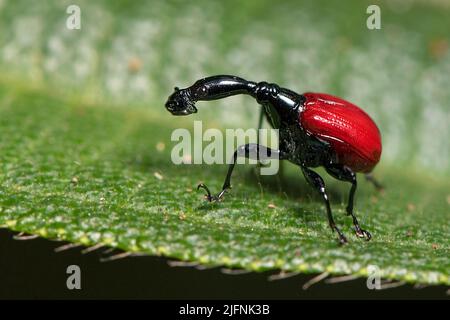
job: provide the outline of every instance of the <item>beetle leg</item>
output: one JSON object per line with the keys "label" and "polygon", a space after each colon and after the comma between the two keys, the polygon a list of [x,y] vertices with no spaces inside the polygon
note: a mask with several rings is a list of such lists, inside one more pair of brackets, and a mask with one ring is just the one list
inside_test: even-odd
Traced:
{"label": "beetle leg", "polygon": [[382,191],[384,190],[384,186],[374,177],[372,173],[368,173],[364,175],[367,181],[371,182],[376,189],[378,191]]}
{"label": "beetle leg", "polygon": [[[261,108],[259,115],[257,131],[257,143],[259,146],[260,138],[260,129],[262,129],[263,122],[264,116],[264,108],[262,105]],[[260,162],[258,162],[258,166],[263,166],[265,165]]]}
{"label": "beetle leg", "polygon": [[353,183],[350,190],[348,204],[346,210],[348,215],[352,215],[353,222],[355,229],[356,235],[361,238],[365,238],[366,240],[370,240],[372,236],[368,231],[361,229],[358,221],[353,211],[354,197],[355,192],[357,188],[357,182],[356,175],[350,168],[346,166],[331,164],[325,167],[326,171],[332,176],[339,180],[348,182]]}
{"label": "beetle leg", "polygon": [[[257,144],[259,144],[260,138],[260,129],[262,129],[265,112],[264,106],[261,106],[261,108],[258,121],[257,140]],[[278,176],[281,178],[283,178],[283,173],[284,169],[282,168],[284,167],[280,162],[280,165],[278,169]],[[258,161],[257,167],[265,167],[268,165],[260,162],[259,162]],[[278,181],[278,182],[280,190],[281,190],[281,182],[279,178]]]}
{"label": "beetle leg", "polygon": [[259,144],[260,134],[260,129],[262,129],[264,114],[264,108],[262,105],[261,108],[258,121],[258,127],[257,144]]}
{"label": "beetle leg", "polygon": [[325,184],[323,180],[320,175],[313,171],[305,167],[301,166],[302,171],[305,177],[309,184],[319,192],[323,199],[325,204],[330,228],[334,231],[336,231],[339,237],[339,243],[343,244],[347,243],[347,239],[344,235],[336,225],[333,218],[329,201],[327,193],[326,194]]}
{"label": "beetle leg", "polygon": [[231,188],[231,176],[235,166],[238,157],[243,157],[258,160],[280,159],[281,160],[286,158],[283,151],[271,149],[261,145],[253,143],[243,145],[239,146],[234,153],[231,164],[230,165],[221,191],[216,195],[211,195],[211,193],[206,185],[202,183],[198,185],[198,189],[202,188],[206,190],[207,194],[206,197],[209,202],[221,200],[226,191]]}

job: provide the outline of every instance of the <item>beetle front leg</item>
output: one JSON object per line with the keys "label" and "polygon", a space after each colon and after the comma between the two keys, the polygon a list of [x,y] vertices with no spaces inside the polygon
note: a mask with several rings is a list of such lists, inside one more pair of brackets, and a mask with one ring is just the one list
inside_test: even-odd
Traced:
{"label": "beetle front leg", "polygon": [[257,126],[258,133],[257,140],[257,144],[259,144],[259,140],[260,136],[259,137],[260,129],[262,129],[263,122],[264,116],[264,108],[265,107],[261,106],[260,113],[259,112],[258,127]]}
{"label": "beetle front leg", "polygon": [[309,184],[319,192],[323,199],[326,207],[327,215],[330,228],[334,231],[336,231],[339,237],[339,243],[343,244],[347,243],[347,239],[344,235],[336,225],[333,218],[331,209],[327,193],[326,194],[325,184],[323,180],[320,175],[313,171],[307,168],[302,166],[301,168],[304,175]]}
{"label": "beetle front leg", "polygon": [[[264,108],[262,105],[260,111],[259,116],[257,130],[257,143],[259,146],[260,142],[260,131],[262,128],[264,117]],[[259,161],[258,164],[258,165],[262,165]]]}
{"label": "beetle front leg", "polygon": [[222,189],[217,195],[212,195],[209,189],[206,185],[202,183],[198,185],[197,189],[201,188],[205,189],[207,193],[206,197],[209,202],[221,200],[226,191],[231,187],[231,176],[235,166],[238,157],[243,157],[256,160],[285,159],[285,155],[283,151],[271,149],[261,145],[253,143],[249,143],[238,147],[233,155],[232,162],[229,167]]}
{"label": "beetle front leg", "polygon": [[372,236],[368,231],[364,230],[360,227],[359,223],[353,211],[354,201],[354,195],[356,191],[357,187],[357,183],[356,174],[349,168],[345,166],[331,164],[325,167],[326,171],[332,176],[339,180],[348,182],[353,183],[350,190],[348,204],[346,209],[347,215],[351,215],[353,220],[353,224],[355,228],[356,235],[361,238],[365,238],[368,242]]}

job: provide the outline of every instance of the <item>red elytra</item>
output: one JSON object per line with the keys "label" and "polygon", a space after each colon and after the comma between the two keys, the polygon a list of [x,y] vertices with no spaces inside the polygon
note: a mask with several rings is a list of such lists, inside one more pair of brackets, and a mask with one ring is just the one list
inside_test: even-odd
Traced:
{"label": "red elytra", "polygon": [[299,120],[302,126],[307,132],[320,139],[329,143],[336,154],[338,163],[348,166],[355,172],[370,172],[379,161],[382,149],[380,131],[370,116],[357,106],[345,100],[331,95],[319,93],[308,93],[304,94],[306,100],[303,111],[300,113]]}

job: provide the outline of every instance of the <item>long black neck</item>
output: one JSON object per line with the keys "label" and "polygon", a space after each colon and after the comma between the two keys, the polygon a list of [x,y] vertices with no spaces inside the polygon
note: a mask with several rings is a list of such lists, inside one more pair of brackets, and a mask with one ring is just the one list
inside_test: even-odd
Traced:
{"label": "long black neck", "polygon": [[218,75],[216,76],[206,77],[195,82],[189,89],[191,94],[191,98],[196,101],[204,101],[215,100],[239,94],[247,94],[251,95],[255,89],[256,83],[245,80],[236,76],[222,75]]}
{"label": "long black neck", "polygon": [[194,83],[191,87],[187,88],[190,94],[190,98],[194,101],[206,101],[219,99],[240,94],[246,94],[252,96],[260,104],[264,106],[271,105],[279,117],[283,121],[294,121],[295,116],[298,112],[298,107],[304,102],[304,97],[290,90],[284,88],[280,88],[278,85],[265,82],[258,83],[250,81],[234,76],[226,75],[218,75],[201,79]]}

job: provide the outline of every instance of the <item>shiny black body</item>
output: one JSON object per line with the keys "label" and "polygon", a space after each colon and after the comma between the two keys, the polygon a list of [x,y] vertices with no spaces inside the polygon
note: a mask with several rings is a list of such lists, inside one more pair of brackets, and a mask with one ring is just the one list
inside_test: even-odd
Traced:
{"label": "shiny black body", "polygon": [[[323,166],[329,174],[340,180],[350,182],[352,186],[350,192],[347,213],[352,216],[357,236],[368,240],[372,237],[369,232],[361,229],[353,211],[353,200],[357,185],[356,176],[349,168],[336,163],[333,151],[328,144],[307,133],[299,123],[299,114],[304,106],[305,100],[304,96],[295,92],[272,83],[262,82],[257,83],[234,76],[224,75],[219,75],[198,80],[190,87],[183,89],[175,88],[175,92],[169,97],[165,105],[167,110],[174,115],[187,115],[198,111],[194,104],[198,101],[204,101],[215,100],[239,94],[245,94],[251,96],[263,107],[263,111],[269,122],[274,128],[279,129],[279,150],[270,149],[258,144],[248,144],[241,146],[235,151],[233,161],[229,168],[222,190],[214,197],[204,183],[198,186],[207,190],[207,200],[216,201],[222,198],[226,190],[231,187],[231,177],[237,157],[244,157],[261,160],[266,159],[274,159],[287,160],[299,166],[308,183],[322,196],[327,212],[330,227],[339,235],[340,243],[346,243],[347,239],[336,225],[333,219],[324,181],[312,168]],[[260,120],[260,127],[262,120],[262,114]]]}
{"label": "shiny black body", "polygon": [[[282,88],[275,84],[264,82],[257,83],[245,80],[239,77],[222,75],[205,78],[197,81],[191,87],[181,90],[177,88],[166,104],[166,108],[175,115],[184,115],[197,112],[194,102],[201,101],[215,100],[239,94],[244,94],[252,96],[259,104],[263,106],[263,112],[273,128],[279,129],[279,148],[285,152],[288,160],[298,165],[309,167],[317,167],[327,164],[332,154],[329,145],[308,134],[300,127],[298,120],[299,112],[305,100],[304,96],[296,93],[288,89]],[[184,105],[189,107],[177,110],[177,100],[180,106]]]}

